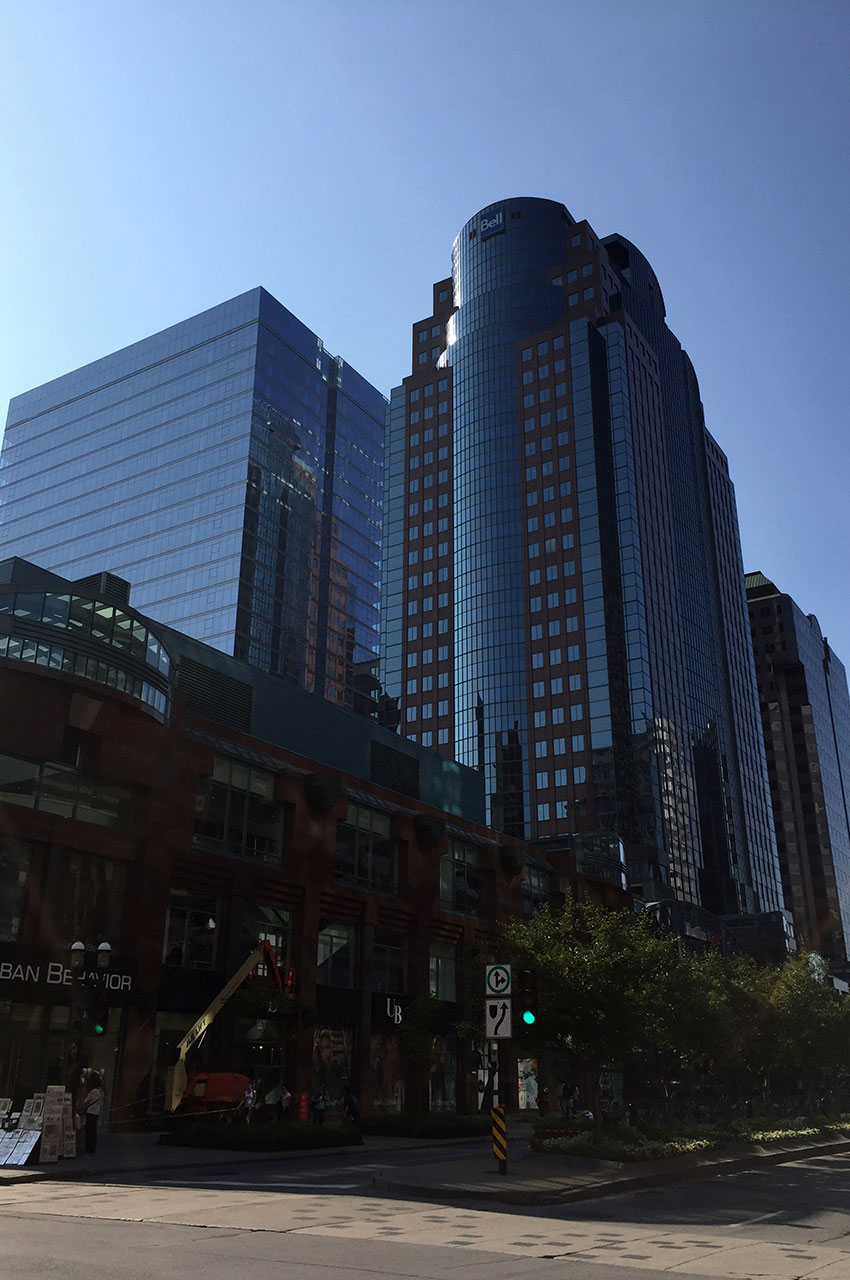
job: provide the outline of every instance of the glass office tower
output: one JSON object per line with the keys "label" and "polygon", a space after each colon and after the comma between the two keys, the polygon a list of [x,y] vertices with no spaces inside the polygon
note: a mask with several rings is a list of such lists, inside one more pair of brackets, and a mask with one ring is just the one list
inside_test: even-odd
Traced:
{"label": "glass office tower", "polygon": [[325,351],[319,338],[261,287],[12,400],[0,462],[0,549],[75,579],[106,570],[132,582],[134,608],[195,638],[348,706],[355,701],[359,673],[373,664],[377,653],[384,420],[386,401],[359,373]]}
{"label": "glass office tower", "polygon": [[804,614],[794,600],[758,571],[745,577],[769,777],[785,902],[792,914],[799,944],[844,968],[850,958],[850,700],[845,669],[822,634],[816,616]]}
{"label": "glass office tower", "polygon": [[645,257],[620,235],[602,239],[558,202],[513,198],[485,208],[467,223],[454,242],[451,277],[435,284],[431,314],[413,327],[413,371],[391,395],[386,471],[382,653],[386,693],[400,699],[403,732],[485,772],[492,824],[519,837],[567,845],[601,866],[625,853],[630,876],[650,897],[673,896],[721,915],[780,907],[777,863],[749,641],[735,502],[724,456],[705,429],[695,374],[676,337],[666,328],[662,291]]}

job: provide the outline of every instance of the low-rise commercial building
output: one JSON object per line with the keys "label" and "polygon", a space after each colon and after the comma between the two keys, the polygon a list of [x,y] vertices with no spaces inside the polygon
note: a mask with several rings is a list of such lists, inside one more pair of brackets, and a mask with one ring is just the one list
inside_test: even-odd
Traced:
{"label": "low-rise commercial building", "polygon": [[456,1032],[459,1020],[481,1013],[473,957],[496,953],[498,921],[569,891],[621,901],[620,872],[605,858],[579,881],[574,866],[553,868],[543,853],[485,826],[482,776],[299,688],[145,618],[130,607],[127,583],[106,574],[76,584],[15,558],[0,564],[0,1094],[20,1099],[52,1082],[74,1084],[83,1065],[104,1071],[112,1124],[131,1124],[163,1106],[166,1076],[176,1043],[261,938],[270,941],[290,992],[270,1014],[262,977],[251,982],[216,1021],[195,1053],[195,1065],[247,1073],[266,1097],[285,1084],[296,1097],[323,1084],[334,1103],[350,1080],[365,1110],[475,1108],[477,1083],[474,1045]]}

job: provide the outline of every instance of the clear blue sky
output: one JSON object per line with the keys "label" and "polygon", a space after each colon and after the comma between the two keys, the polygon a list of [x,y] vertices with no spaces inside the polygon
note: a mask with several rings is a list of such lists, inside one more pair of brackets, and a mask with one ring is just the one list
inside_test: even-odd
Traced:
{"label": "clear blue sky", "polygon": [[737,490],[746,566],[763,570],[817,617],[841,657],[850,665],[850,628],[847,410],[850,168],[850,4],[845,0],[355,0],[108,0],[0,0],[0,298],[0,416],[12,396],[261,283],[385,392],[409,370],[409,326],[429,309],[431,282],[449,274],[451,242],[460,227],[480,206],[512,194],[558,198],[602,235],[619,231],[639,245],[658,273],[672,326],[695,362],[710,429],[728,454]]}

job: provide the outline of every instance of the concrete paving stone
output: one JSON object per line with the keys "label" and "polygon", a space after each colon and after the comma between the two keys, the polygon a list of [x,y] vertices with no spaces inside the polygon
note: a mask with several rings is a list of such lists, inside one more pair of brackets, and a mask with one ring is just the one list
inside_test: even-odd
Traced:
{"label": "concrete paving stone", "polygon": [[805,1273],[809,1280],[847,1280],[850,1275],[847,1258],[837,1262],[833,1262],[820,1267],[814,1271],[808,1271]]}
{"label": "concrete paving stone", "polygon": [[710,1255],[705,1254],[692,1261],[683,1261],[667,1268],[671,1275],[687,1274],[697,1271],[700,1275],[722,1277],[726,1280],[798,1280],[799,1275],[815,1276],[820,1280],[821,1273],[817,1269],[841,1261],[845,1269],[845,1280],[847,1280],[847,1256],[833,1249],[824,1248],[817,1250],[807,1262],[805,1268],[801,1268],[799,1258],[791,1257],[768,1241],[744,1245],[731,1246]]}

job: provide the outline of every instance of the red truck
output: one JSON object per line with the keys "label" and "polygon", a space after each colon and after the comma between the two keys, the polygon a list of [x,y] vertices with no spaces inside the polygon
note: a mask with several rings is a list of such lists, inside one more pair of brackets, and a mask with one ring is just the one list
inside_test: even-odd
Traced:
{"label": "red truck", "polygon": [[182,1114],[193,1114],[218,1113],[237,1110],[243,1106],[246,1091],[252,1088],[252,1081],[246,1075],[224,1072],[199,1072],[190,1076],[178,1110]]}

